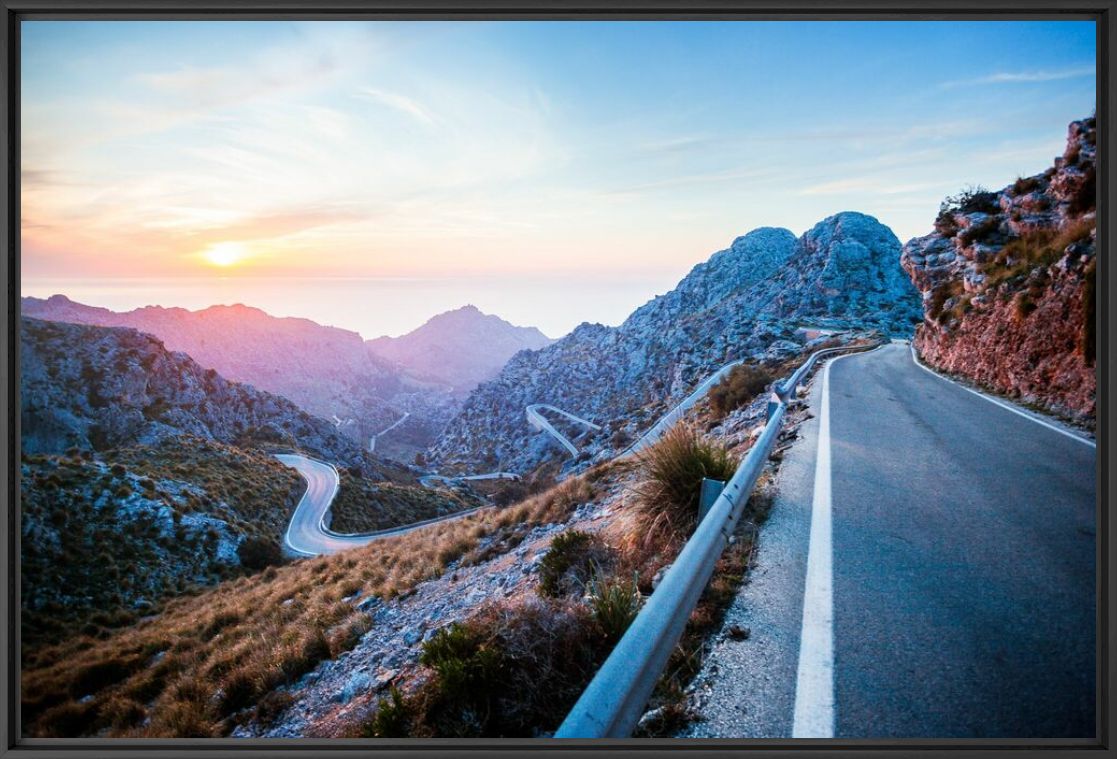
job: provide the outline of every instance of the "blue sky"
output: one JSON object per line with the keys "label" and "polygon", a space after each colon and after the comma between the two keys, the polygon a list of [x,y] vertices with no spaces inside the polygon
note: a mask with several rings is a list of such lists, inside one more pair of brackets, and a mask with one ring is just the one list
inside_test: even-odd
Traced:
{"label": "blue sky", "polygon": [[[695,263],[757,226],[784,226],[799,234],[829,214],[853,209],[875,215],[903,240],[928,232],[941,198],[970,183],[998,187],[1047,167],[1063,147],[1068,122],[1095,109],[1095,34],[1092,22],[197,22],[43,22],[23,24],[23,267],[26,279],[54,277],[459,277],[552,277],[575,289],[580,276],[631,283],[615,302],[583,317],[609,322],[678,279]],[[532,321],[560,330],[559,314],[547,313]]]}

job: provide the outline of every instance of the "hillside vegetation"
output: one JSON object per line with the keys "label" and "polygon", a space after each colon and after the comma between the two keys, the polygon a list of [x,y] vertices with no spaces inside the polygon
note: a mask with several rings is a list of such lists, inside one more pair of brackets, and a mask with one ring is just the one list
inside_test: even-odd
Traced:
{"label": "hillside vegetation", "polygon": [[25,454],[21,463],[21,618],[24,652],[79,630],[95,638],[152,612],[167,598],[259,567],[244,561],[244,546],[265,545],[278,560],[279,542],[290,513],[305,487],[299,476],[270,457],[205,440],[185,438],[181,444],[129,448],[98,459],[88,452],[73,451],[71,455]]}

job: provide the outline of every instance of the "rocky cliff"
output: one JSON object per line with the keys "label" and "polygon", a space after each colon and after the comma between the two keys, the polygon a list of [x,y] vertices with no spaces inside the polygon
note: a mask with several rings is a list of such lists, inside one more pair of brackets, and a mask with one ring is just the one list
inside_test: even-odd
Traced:
{"label": "rocky cliff", "polygon": [[825,219],[798,239],[789,230],[768,228],[754,230],[696,267],[674,289],[639,308],[618,328],[586,323],[547,348],[515,354],[497,378],[476,388],[432,451],[441,466],[526,471],[558,454],[548,439],[530,428],[523,414],[526,404],[549,403],[604,426],[594,437],[578,440],[592,458],[623,446],[715,368],[737,358],[761,354],[795,336],[796,327],[875,328],[906,335],[919,317],[919,296],[899,267],[900,244],[892,232],[868,215],[846,212]]}
{"label": "rocky cliff", "polygon": [[1066,150],[1045,173],[1021,179],[997,192],[972,189],[944,202],[931,234],[909,241],[903,248],[902,265],[923,295],[924,318],[916,333],[915,344],[926,361],[937,368],[964,376],[998,392],[1092,426],[1095,412],[1096,124],[1093,117],[1070,124]]}
{"label": "rocky cliff", "polygon": [[494,315],[484,314],[474,306],[468,305],[435,316],[415,330],[399,337],[381,337],[367,342],[368,349],[374,355],[404,367],[414,375],[451,386],[455,394],[465,395],[478,384],[497,375],[507,360],[520,350],[542,348],[553,341],[534,327],[518,327]]}
{"label": "rocky cliff", "polygon": [[226,379],[213,369],[206,369],[184,354],[169,352],[157,338],[129,328],[110,328],[42,321],[24,317],[21,326],[21,418],[22,450],[26,453],[60,453],[70,448],[101,450],[136,444],[151,445],[186,434],[228,443],[269,443],[295,445],[325,458],[352,466],[374,466],[359,444],[339,434],[330,423],[306,413],[287,399]]}

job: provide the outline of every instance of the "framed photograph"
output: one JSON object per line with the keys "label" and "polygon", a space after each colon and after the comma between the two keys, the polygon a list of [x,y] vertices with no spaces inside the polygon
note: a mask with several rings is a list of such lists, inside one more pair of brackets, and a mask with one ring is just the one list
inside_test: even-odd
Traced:
{"label": "framed photograph", "polygon": [[1112,575],[1107,438],[1111,307],[1112,0],[1057,4],[859,3],[627,3],[240,2],[3,0],[5,139],[4,499],[4,756],[201,755],[439,755],[455,753],[786,755],[1075,753],[1110,748]]}

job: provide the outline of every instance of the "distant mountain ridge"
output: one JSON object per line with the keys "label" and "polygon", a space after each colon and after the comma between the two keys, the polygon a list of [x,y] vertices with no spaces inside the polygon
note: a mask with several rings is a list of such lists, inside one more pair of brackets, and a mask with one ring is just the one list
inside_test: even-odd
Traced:
{"label": "distant mountain ridge", "polygon": [[519,351],[538,349],[555,342],[536,328],[516,326],[494,315],[484,314],[472,304],[434,316],[416,330],[396,338],[384,336],[366,342],[371,355],[394,362],[417,376],[448,384],[458,393],[466,393],[481,382],[496,376],[507,361]]}
{"label": "distant mountain ridge", "polygon": [[[384,441],[378,440],[377,451],[407,460],[432,443],[456,410],[462,396],[482,379],[492,377],[509,357],[524,347],[547,345],[549,339],[536,329],[514,326],[497,317],[483,314],[471,306],[437,316],[408,335],[365,342],[358,333],[300,318],[271,316],[260,309],[242,304],[213,306],[195,311],[177,307],[145,306],[124,313],[78,303],[60,294],[47,298],[23,297],[20,305],[24,316],[54,321],[112,327],[130,327],[156,336],[170,351],[183,351],[205,368],[213,368],[224,377],[285,397],[313,415],[335,422],[342,433],[367,445],[370,438],[409,413],[407,420]],[[391,354],[399,355],[404,361],[393,361]]]}
{"label": "distant mountain ridge", "polygon": [[641,306],[618,328],[586,323],[545,349],[517,353],[496,378],[473,391],[431,452],[440,466],[527,471],[555,454],[551,444],[527,425],[523,409],[530,403],[549,403],[602,425],[605,429],[583,442],[590,457],[620,446],[693,388],[709,372],[733,359],[763,354],[779,341],[794,338],[796,326],[878,329],[907,336],[920,317],[919,294],[900,267],[900,242],[889,229],[868,215],[846,212],[826,218],[798,239],[786,229],[758,228],[697,266],[672,291]]}
{"label": "distant mountain ridge", "polygon": [[249,383],[261,389],[284,396],[306,410],[321,417],[358,418],[374,427],[389,423],[397,415],[390,400],[405,387],[406,379],[397,367],[364,351],[362,338],[356,332],[320,325],[307,319],[274,317],[259,309],[243,305],[218,305],[195,311],[175,307],[149,306],[122,313],[77,303],[61,294],[45,299],[23,297],[21,307],[24,315],[50,320],[104,326],[128,326],[157,336],[170,351],[183,351],[204,367],[213,368],[229,380]]}
{"label": "distant mountain ridge", "polygon": [[356,442],[339,434],[329,422],[306,413],[289,400],[244,384],[228,381],[213,369],[206,369],[183,353],[168,351],[158,339],[130,328],[90,326],[46,321],[24,317],[21,324],[21,446],[25,453],[61,453],[70,448],[99,451],[133,445],[156,445],[188,435],[239,445],[274,444],[301,448],[348,466],[367,467],[375,463]]}

